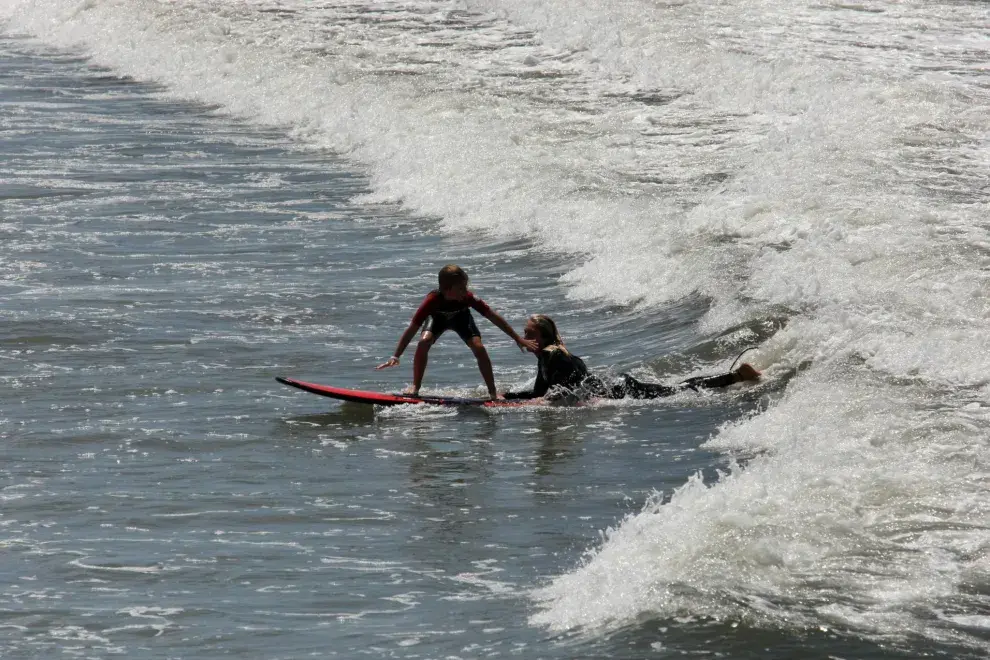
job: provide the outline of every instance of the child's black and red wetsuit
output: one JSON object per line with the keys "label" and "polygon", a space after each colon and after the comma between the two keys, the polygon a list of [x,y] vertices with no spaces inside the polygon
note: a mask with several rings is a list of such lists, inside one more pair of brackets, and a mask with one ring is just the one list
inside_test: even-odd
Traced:
{"label": "child's black and red wetsuit", "polygon": [[436,339],[448,329],[452,329],[466,342],[470,342],[472,338],[481,336],[479,331],[470,312],[471,307],[486,317],[492,313],[490,307],[482,300],[469,291],[463,299],[459,300],[446,299],[439,290],[434,290],[427,295],[413,316],[412,324],[418,327],[425,323],[424,332],[431,332]]}

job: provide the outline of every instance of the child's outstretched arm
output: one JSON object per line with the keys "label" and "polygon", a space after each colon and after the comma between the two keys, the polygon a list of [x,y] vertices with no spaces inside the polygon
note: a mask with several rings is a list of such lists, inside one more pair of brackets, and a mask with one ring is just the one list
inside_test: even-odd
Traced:
{"label": "child's outstretched arm", "polygon": [[503,319],[500,315],[486,305],[484,310],[479,310],[486,318],[514,340],[521,351],[537,352],[538,346],[535,341],[521,338],[514,330],[508,322]]}
{"label": "child's outstretched arm", "polygon": [[431,313],[440,295],[436,292],[432,292],[426,296],[413,316],[408,327],[401,336],[398,343],[393,356],[384,363],[376,367],[376,370],[397,366],[402,354],[412,339]]}
{"label": "child's outstretched arm", "polygon": [[400,338],[394,353],[387,361],[374,368],[380,370],[398,365],[402,354],[419,329],[421,323],[416,323],[415,317]]}

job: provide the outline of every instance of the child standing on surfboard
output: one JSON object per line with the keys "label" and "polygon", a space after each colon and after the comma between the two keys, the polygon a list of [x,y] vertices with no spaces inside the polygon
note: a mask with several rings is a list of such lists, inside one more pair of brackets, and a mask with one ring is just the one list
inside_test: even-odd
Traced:
{"label": "child standing on surfboard", "polygon": [[413,316],[410,323],[400,338],[393,356],[375,369],[383,369],[398,365],[402,354],[420,327],[426,324],[416,349],[413,367],[413,385],[403,393],[418,396],[427,365],[429,351],[439,336],[449,329],[454,330],[474,353],[483,378],[492,399],[503,398],[497,393],[490,359],[469,309],[473,308],[513,339],[522,351],[536,351],[536,341],[521,338],[503,318],[468,289],[468,277],[465,271],[456,265],[447,265],[439,271],[439,287],[427,295]]}

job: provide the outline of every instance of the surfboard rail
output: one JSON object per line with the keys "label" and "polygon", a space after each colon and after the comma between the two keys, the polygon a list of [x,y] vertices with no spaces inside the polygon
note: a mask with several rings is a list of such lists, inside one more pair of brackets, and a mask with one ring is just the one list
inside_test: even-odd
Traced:
{"label": "surfboard rail", "polygon": [[349,402],[386,406],[403,405],[426,405],[489,407],[516,407],[532,405],[525,400],[494,400],[482,398],[456,397],[433,395],[414,396],[344,388],[304,381],[282,376],[276,376],[276,381],[285,385],[318,395]]}

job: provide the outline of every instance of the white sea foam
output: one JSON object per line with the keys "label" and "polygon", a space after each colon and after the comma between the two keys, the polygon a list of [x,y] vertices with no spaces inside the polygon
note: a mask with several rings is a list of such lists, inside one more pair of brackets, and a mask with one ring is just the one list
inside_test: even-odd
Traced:
{"label": "white sea foam", "polygon": [[[564,278],[571,295],[651,307],[698,293],[713,301],[699,331],[713,336],[745,321],[785,317],[789,322],[752,358],[773,377],[800,369],[783,398],[765,412],[726,428],[708,445],[748,459],[713,485],[692,480],[663,505],[652,504],[608,533],[584,565],[540,590],[536,622],[554,627],[620,625],[646,613],[749,618],[774,625],[839,624],[882,636],[951,636],[943,622],[976,620],[938,614],[943,606],[986,608],[986,502],[988,417],[985,406],[990,361],[987,230],[990,109],[981,5],[905,2],[868,8],[832,3],[792,7],[758,0],[706,3],[478,0],[309,6],[304,0],[262,0],[223,4],[203,0],[0,0],[0,15],[10,27],[60,47],[77,48],[120,73],[163,83],[171,93],[287,129],[302,146],[334,149],[368,170],[373,200],[401,201],[411,209],[440,217],[448,230],[526,237],[542,248],[583,257]],[[370,21],[364,7],[380,9]]]}

